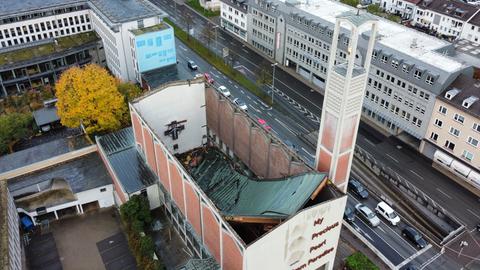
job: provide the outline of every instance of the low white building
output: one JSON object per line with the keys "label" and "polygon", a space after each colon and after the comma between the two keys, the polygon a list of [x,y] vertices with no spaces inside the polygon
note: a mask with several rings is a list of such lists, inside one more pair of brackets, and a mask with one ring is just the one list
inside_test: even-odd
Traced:
{"label": "low white building", "polygon": [[411,20],[416,12],[417,6],[421,1],[422,0],[382,0],[380,5],[382,9],[390,13],[399,15],[402,19],[407,20]]}
{"label": "low white building", "polygon": [[480,43],[480,15],[477,11],[477,13],[469,19],[465,25],[461,34],[461,38],[468,40],[475,43]]}
{"label": "low white building", "polygon": [[248,5],[246,0],[222,0],[221,7],[221,26],[233,34],[245,41],[247,41],[247,23]]}

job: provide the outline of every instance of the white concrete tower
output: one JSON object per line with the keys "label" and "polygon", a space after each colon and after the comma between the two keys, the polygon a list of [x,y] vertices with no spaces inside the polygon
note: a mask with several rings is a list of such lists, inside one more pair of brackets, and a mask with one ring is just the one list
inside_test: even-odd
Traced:
{"label": "white concrete tower", "polygon": [[[339,15],[336,20],[330,53],[329,68],[327,78],[316,156],[316,167],[318,171],[328,172],[329,177],[340,190],[346,192],[361,113],[362,104],[365,93],[366,85],[377,29],[377,19],[366,12],[347,11]],[[350,32],[347,56],[344,61],[337,60],[338,40],[342,28]],[[361,54],[358,47],[359,38],[367,38],[368,46],[367,51],[363,52],[364,58],[363,64],[355,57]],[[363,31],[366,35],[361,35]]]}

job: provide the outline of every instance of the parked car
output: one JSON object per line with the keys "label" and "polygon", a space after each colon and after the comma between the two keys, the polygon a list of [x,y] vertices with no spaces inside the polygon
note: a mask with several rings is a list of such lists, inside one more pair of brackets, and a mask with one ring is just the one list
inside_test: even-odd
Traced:
{"label": "parked car", "polygon": [[348,184],[348,187],[351,191],[353,193],[357,196],[362,199],[364,199],[368,198],[369,194],[368,192],[361,183],[357,180],[353,178],[351,178]]}
{"label": "parked car", "polygon": [[260,118],[257,120],[260,125],[267,131],[270,131],[271,130],[271,126],[269,126],[265,120]]}
{"label": "parked car", "polygon": [[224,95],[224,96],[229,97],[231,94],[229,90],[224,86],[223,85],[219,87],[218,86],[218,91]]}
{"label": "parked car", "polygon": [[382,201],[378,203],[375,209],[375,210],[378,214],[382,216],[394,226],[395,226],[400,222],[400,218],[396,212],[387,204],[384,202]]}
{"label": "parked car", "polygon": [[402,231],[402,235],[405,237],[419,248],[421,249],[425,247],[427,244],[427,242],[426,241],[418,231],[411,227],[407,226]]}
{"label": "parked car", "polygon": [[360,203],[355,206],[359,217],[370,224],[373,227],[375,227],[379,225],[380,224],[380,220],[372,210],[368,207]]}
{"label": "parked car", "polygon": [[204,76],[207,82],[211,84],[215,83],[214,82],[214,80],[210,74],[206,73],[204,73]]}
{"label": "parked car", "polygon": [[345,209],[343,219],[350,223],[352,223],[353,222],[355,218],[355,214],[353,210],[351,210],[353,209],[347,206]]}
{"label": "parked car", "polygon": [[194,79],[202,78],[205,76],[203,74],[199,73],[198,73],[194,75]]}
{"label": "parked car", "polygon": [[194,63],[195,62],[191,60],[187,62],[188,67],[192,70],[197,70],[198,68],[198,66]]}
{"label": "parked car", "polygon": [[238,98],[235,98],[233,101],[238,107],[244,111],[247,111],[248,109],[248,107],[246,103],[242,100]]}

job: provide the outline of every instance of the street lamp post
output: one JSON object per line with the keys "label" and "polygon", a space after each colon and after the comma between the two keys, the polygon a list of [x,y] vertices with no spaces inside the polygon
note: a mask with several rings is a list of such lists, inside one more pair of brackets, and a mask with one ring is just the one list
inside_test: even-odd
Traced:
{"label": "street lamp post", "polygon": [[270,65],[273,67],[272,83],[271,98],[271,107],[273,107],[274,98],[274,94],[275,86],[274,87],[275,81],[275,71],[276,67],[278,64],[277,62]]}

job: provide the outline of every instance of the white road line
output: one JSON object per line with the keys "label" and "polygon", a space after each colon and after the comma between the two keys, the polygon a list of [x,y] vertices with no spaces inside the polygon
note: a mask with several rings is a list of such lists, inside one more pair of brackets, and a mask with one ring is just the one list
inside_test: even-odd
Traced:
{"label": "white road line", "polygon": [[412,170],[409,171],[414,174],[421,179],[424,179],[421,175]]}
{"label": "white road line", "polygon": [[475,216],[480,219],[480,216],[473,212],[472,210],[468,209],[466,210]]}
{"label": "white road line", "polygon": [[246,93],[242,90],[240,90],[242,94],[244,94]]}
{"label": "white road line", "polygon": [[227,78],[224,74],[223,77],[224,79],[228,79]]}
{"label": "white road line", "polygon": [[242,48],[242,52],[243,51],[248,54],[249,52],[249,51]]}
{"label": "white road line", "polygon": [[383,228],[379,226],[380,227],[377,227],[379,230],[386,234],[386,232]]}
{"label": "white road line", "polygon": [[365,141],[369,144],[374,147],[376,147],[376,145],[372,142],[369,140],[365,138]]}
{"label": "white road line", "polygon": [[256,105],[260,105],[259,104],[257,101],[253,100],[253,101]]}
{"label": "white road line", "polygon": [[276,121],[283,127],[293,134],[296,135],[293,131],[293,130],[290,129],[286,124],[279,120],[280,119],[275,118]]}
{"label": "white road line", "polygon": [[251,100],[251,97],[249,96],[246,97]]}
{"label": "white road line", "polygon": [[256,111],[256,112],[261,113],[261,111],[253,106],[254,105],[250,105],[250,107]]}
{"label": "white road line", "polygon": [[212,75],[217,78],[219,78],[221,77],[217,75],[213,72],[211,72]]}
{"label": "white road line", "polygon": [[431,257],[431,258],[421,265],[420,269],[423,269],[434,261],[441,256],[442,256],[442,253],[438,252],[440,253],[438,253]]}
{"label": "white road line", "polygon": [[217,37],[224,41],[226,41],[226,39],[221,36],[219,36]]}
{"label": "white road line", "polygon": [[182,50],[187,51],[188,51],[187,48],[186,49],[183,45],[179,45]]}
{"label": "white road line", "polygon": [[240,88],[236,85],[233,86],[237,89]]}
{"label": "white road line", "polygon": [[302,147],[301,149],[310,156],[314,158],[315,158],[315,155],[314,155],[309,152],[304,148]]}
{"label": "white road line", "polygon": [[273,115],[269,112],[266,113],[271,117],[273,117]]}
{"label": "white road line", "polygon": [[400,162],[388,154],[385,155],[387,156],[393,160],[397,163],[398,163]]}
{"label": "white road line", "polygon": [[229,82],[230,84],[234,84],[233,83],[230,79]]}
{"label": "white road line", "polygon": [[449,195],[440,189],[438,188],[435,189],[442,194],[450,199],[452,199]]}

